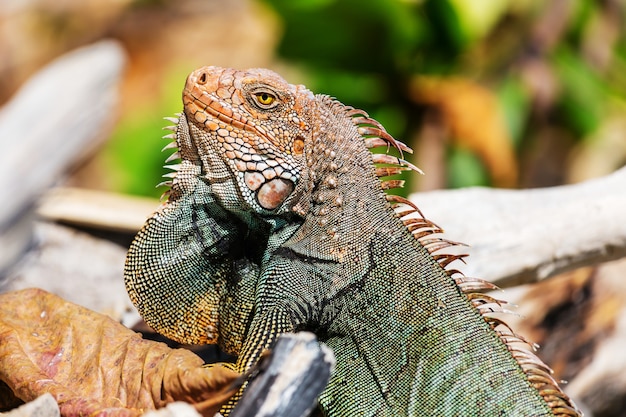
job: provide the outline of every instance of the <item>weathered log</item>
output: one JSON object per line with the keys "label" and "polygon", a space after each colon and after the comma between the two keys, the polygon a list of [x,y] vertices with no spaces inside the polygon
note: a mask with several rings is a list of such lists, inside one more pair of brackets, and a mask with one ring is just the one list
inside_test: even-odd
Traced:
{"label": "weathered log", "polygon": [[0,157],[0,195],[4,196],[0,218],[0,272],[16,261],[32,239],[32,217],[34,205],[43,192],[57,182],[73,166],[86,155],[94,151],[108,136],[112,128],[118,102],[117,90],[125,60],[121,47],[114,41],[103,41],[62,56],[45,67],[29,80],[0,112],[0,147],[3,151]]}
{"label": "weathered log", "polygon": [[323,345],[319,344],[313,334],[305,332],[294,334],[284,334],[279,338],[266,361],[261,361],[259,373],[255,378],[250,381],[243,396],[231,414],[232,417],[244,417],[248,416],[265,417],[307,417],[317,404],[316,399],[325,387],[333,370],[335,361],[332,351]]}
{"label": "weathered log", "polygon": [[466,275],[478,277],[491,281],[502,287],[538,281],[583,266],[591,265],[626,257],[626,167],[610,175],[576,184],[542,189],[510,190],[475,188],[418,193],[411,195],[410,199],[419,207],[426,217],[445,228],[447,238],[469,244],[459,249],[470,255],[467,262],[461,269]]}

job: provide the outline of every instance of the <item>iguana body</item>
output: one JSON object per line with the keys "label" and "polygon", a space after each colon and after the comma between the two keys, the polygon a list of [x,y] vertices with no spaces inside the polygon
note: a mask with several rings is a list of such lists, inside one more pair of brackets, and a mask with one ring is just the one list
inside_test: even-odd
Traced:
{"label": "iguana body", "polygon": [[168,201],[148,221],[129,249],[125,273],[129,294],[148,323],[167,336],[186,343],[213,342],[238,358],[235,368],[246,371],[281,333],[310,329],[334,351],[338,366],[319,402],[328,416],[366,415],[371,416],[524,416],[579,415],[549,374],[549,369],[521,345],[521,340],[497,319],[485,314],[501,310],[498,301],[477,292],[491,287],[445,267],[458,257],[437,252],[451,244],[435,236],[440,231],[433,223],[414,215],[415,209],[398,212],[398,207],[411,204],[401,198],[387,195],[384,190],[402,185],[396,180],[379,180],[413,166],[388,154],[372,154],[368,148],[384,146],[410,150],[387,134],[378,122],[324,95],[314,95],[302,86],[291,85],[269,70],[240,71],[206,66],[190,74],[183,93],[184,109],[174,129],[181,164],[175,168]]}

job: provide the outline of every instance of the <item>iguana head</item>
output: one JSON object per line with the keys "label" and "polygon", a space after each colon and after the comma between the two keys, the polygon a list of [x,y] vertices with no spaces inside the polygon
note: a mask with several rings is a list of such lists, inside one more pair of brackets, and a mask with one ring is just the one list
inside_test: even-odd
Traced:
{"label": "iguana head", "polygon": [[271,71],[263,69],[241,71],[216,67],[203,67],[188,75],[183,94],[184,110],[190,130],[202,159],[204,174],[208,176],[217,197],[227,209],[237,211],[251,211],[263,214],[279,214],[286,211],[302,172],[304,146],[311,136],[311,114],[314,95],[304,87],[289,84],[279,76]]}
{"label": "iguana head", "polygon": [[[315,95],[303,86],[290,84],[277,74],[267,69],[236,70],[210,66],[197,69],[188,76],[183,93],[184,112],[197,154],[202,159],[203,173],[221,204],[229,211],[243,213],[252,212],[263,215],[279,215],[292,212],[304,216],[309,212],[310,200],[315,199],[341,203],[342,198],[339,192],[330,191],[328,197],[318,191],[324,188],[336,189],[340,171],[345,174],[351,170],[362,178],[363,167],[368,167],[378,177],[395,175],[406,169],[420,170],[408,162],[388,154],[363,152],[364,148],[393,147],[402,152],[412,152],[409,148],[389,135],[380,124],[362,111],[351,108],[325,95]],[[401,180],[381,181],[383,190],[402,186]],[[409,202],[395,195],[388,195],[391,204]],[[350,174],[341,176],[355,182]]]}

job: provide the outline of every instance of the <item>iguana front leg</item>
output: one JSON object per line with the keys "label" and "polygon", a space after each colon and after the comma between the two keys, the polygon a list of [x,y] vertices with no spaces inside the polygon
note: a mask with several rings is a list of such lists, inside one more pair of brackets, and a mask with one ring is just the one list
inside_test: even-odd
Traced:
{"label": "iguana front leg", "polygon": [[[313,312],[305,298],[313,293],[304,289],[306,283],[312,277],[309,273],[310,265],[306,268],[298,268],[299,263],[283,264],[280,256],[273,255],[263,269],[266,273],[261,273],[257,282],[258,286],[255,298],[255,307],[250,321],[247,325],[241,323],[248,329],[242,349],[234,368],[237,372],[244,373],[256,366],[264,353],[271,349],[281,334],[286,333],[296,332],[312,320],[306,312]],[[244,391],[246,385],[219,411],[226,416],[232,412]],[[288,276],[297,276],[303,279],[303,286],[290,285],[294,283],[284,279]],[[277,265],[286,275],[276,275],[274,271]]]}

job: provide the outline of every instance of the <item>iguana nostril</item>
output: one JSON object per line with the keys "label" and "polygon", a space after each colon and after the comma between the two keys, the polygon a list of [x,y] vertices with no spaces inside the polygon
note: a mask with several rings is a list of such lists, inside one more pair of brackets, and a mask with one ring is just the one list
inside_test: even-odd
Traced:
{"label": "iguana nostril", "polygon": [[200,84],[206,84],[207,80],[207,76],[206,72],[203,72],[199,75],[197,83],[198,82]]}

